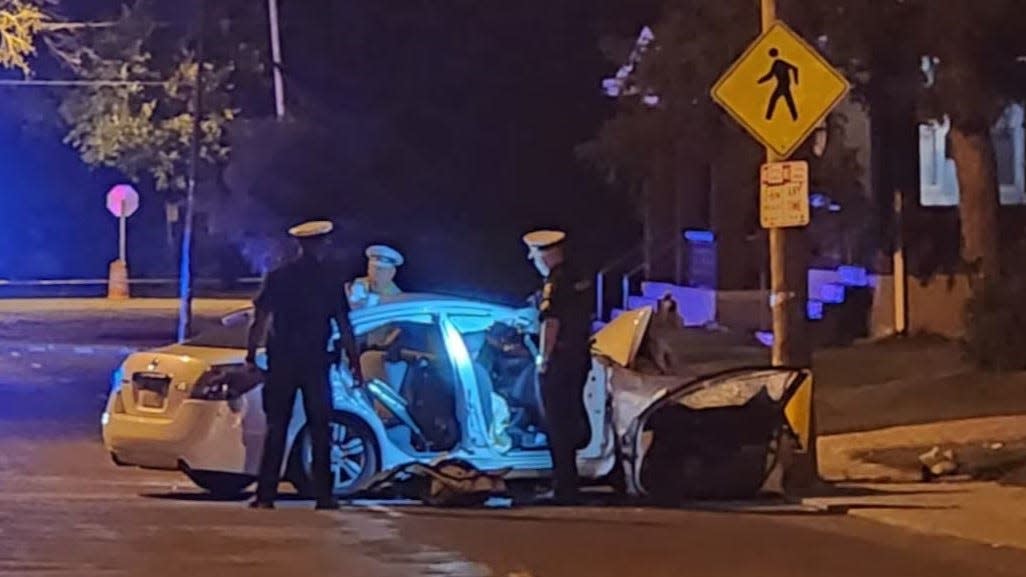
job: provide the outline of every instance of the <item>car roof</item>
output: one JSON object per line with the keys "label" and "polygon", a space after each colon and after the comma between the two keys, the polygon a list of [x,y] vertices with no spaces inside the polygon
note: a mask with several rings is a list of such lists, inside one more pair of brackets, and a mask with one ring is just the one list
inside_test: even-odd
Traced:
{"label": "car roof", "polygon": [[452,296],[427,293],[403,293],[396,296],[382,297],[378,304],[357,309],[352,312],[353,319],[358,322],[365,317],[372,317],[380,315],[391,315],[403,312],[414,313],[420,310],[427,312],[437,312],[458,313],[463,310],[469,313],[478,312],[489,312],[503,314],[515,314],[516,309],[508,306],[471,299]]}
{"label": "car roof", "polygon": [[[522,310],[512,307],[468,298],[428,293],[403,293],[399,295],[381,297],[379,304],[363,307],[353,310],[351,316],[354,323],[371,322],[382,317],[390,317],[406,314],[424,314],[444,312],[448,314],[495,314],[501,316],[522,316]],[[232,313],[235,314],[252,310],[252,306]]]}

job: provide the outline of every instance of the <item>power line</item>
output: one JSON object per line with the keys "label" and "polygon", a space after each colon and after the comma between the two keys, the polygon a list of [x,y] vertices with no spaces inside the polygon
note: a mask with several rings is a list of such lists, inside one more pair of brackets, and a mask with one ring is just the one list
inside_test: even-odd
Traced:
{"label": "power line", "polygon": [[120,23],[116,21],[108,21],[104,22],[47,22],[39,25],[38,28],[44,31],[53,31],[76,30],[86,29],[109,28],[116,26]]}
{"label": "power line", "polygon": [[133,86],[163,86],[167,84],[167,81],[129,80],[54,80],[24,79],[20,80],[12,79],[0,79],[0,87],[110,87]]}

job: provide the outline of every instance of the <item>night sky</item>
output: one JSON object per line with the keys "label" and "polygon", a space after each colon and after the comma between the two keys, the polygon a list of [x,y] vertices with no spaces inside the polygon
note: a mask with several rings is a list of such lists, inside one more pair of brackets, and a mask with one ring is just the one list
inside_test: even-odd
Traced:
{"label": "night sky", "polygon": [[[374,187],[340,178],[318,211],[357,219],[359,236],[379,230],[386,238],[367,238],[365,242],[390,241],[407,252],[410,263],[399,277],[411,288],[510,295],[522,293],[535,282],[518,239],[521,233],[538,226],[566,228],[574,235],[581,260],[590,268],[630,248],[637,234],[635,211],[621,191],[609,189],[575,156],[574,147],[590,138],[613,109],[599,90],[601,79],[616,70],[598,51],[600,34],[612,25],[633,30],[638,14],[601,12],[591,2],[498,2],[458,0],[441,4],[409,0],[403,2],[282,0],[286,68],[291,106],[300,114],[379,116],[384,110],[394,121],[389,135],[397,150],[382,163],[390,185],[357,208],[343,197],[359,197]],[[5,150],[0,175],[8,190],[0,198],[0,278],[103,276],[116,248],[115,222],[103,209],[102,196],[121,176],[111,171],[89,171],[61,141],[61,128],[25,120],[25,99],[45,118],[48,94],[0,88],[8,102],[22,103],[0,109],[0,133]],[[170,264],[148,254],[162,242],[162,203],[144,197],[142,213],[130,223],[132,268],[157,270]],[[118,2],[69,2],[65,10],[71,18],[106,18]],[[169,22],[188,15],[190,2],[160,3]],[[355,249],[364,239],[346,239]]]}

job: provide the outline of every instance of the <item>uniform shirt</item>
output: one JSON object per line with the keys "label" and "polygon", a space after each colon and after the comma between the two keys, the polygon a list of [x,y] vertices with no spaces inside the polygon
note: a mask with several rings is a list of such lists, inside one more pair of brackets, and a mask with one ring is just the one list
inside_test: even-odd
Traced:
{"label": "uniform shirt", "polygon": [[382,296],[389,297],[401,295],[402,292],[393,280],[382,286],[375,287],[372,283],[369,277],[361,277],[354,280],[349,287],[348,295],[349,301],[352,307],[357,308],[368,306],[374,306],[379,303]]}
{"label": "uniform shirt", "polygon": [[540,320],[558,319],[560,323],[555,345],[554,354],[563,355],[589,355],[591,335],[592,283],[586,280],[582,280],[573,268],[565,263],[555,266],[546,278],[538,308]]}
{"label": "uniform shirt", "polygon": [[332,264],[318,262],[314,258],[301,257],[269,273],[260,292],[254,303],[258,308],[269,311],[272,315],[267,346],[269,363],[273,365],[276,360],[301,358],[329,362],[328,344],[332,336],[332,319],[341,318],[346,324],[341,330],[351,330],[348,321],[349,308],[345,298],[343,277]]}

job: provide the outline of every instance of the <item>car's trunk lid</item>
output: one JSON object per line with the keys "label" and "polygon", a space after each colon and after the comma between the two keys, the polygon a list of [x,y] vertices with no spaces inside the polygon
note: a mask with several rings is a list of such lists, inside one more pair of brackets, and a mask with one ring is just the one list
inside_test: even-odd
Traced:
{"label": "car's trunk lid", "polygon": [[141,352],[130,355],[123,363],[120,401],[126,414],[159,418],[173,418],[181,406],[190,396],[197,381],[213,366],[241,363],[239,350],[172,345],[155,351]]}

